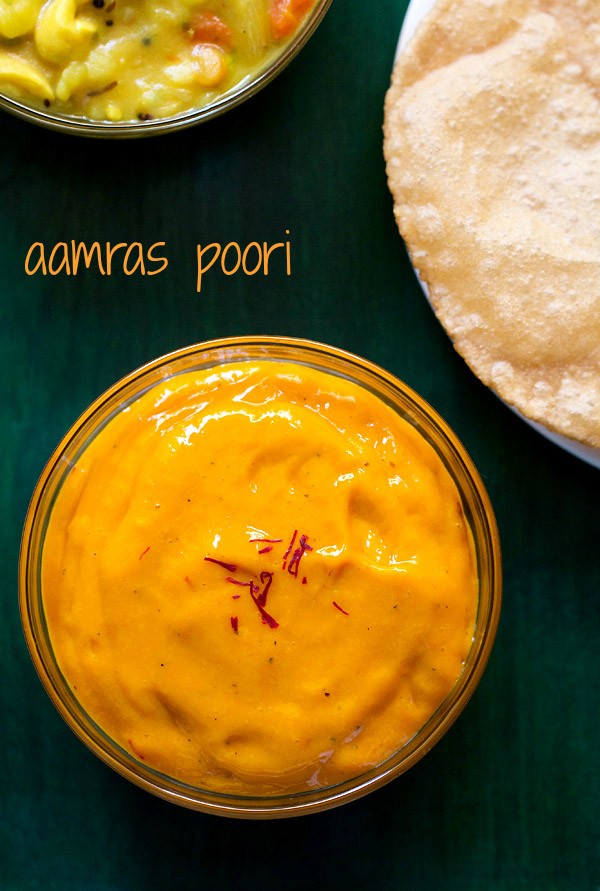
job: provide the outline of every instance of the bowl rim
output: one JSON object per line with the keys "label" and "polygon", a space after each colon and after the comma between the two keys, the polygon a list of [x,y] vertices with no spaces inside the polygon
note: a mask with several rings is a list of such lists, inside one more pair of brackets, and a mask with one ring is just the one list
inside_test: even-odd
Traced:
{"label": "bowl rim", "polygon": [[[308,339],[279,336],[243,336],[214,339],[177,349],[148,362],[116,381],[86,408],[61,439],[45,465],[35,487],[26,514],[20,548],[18,578],[20,614],[26,643],[39,678],[58,712],[78,738],[116,772],[148,792],[188,808],[224,816],[260,819],[295,816],[324,810],[354,800],[386,784],[413,766],[441,739],[465,707],[478,684],[491,653],[499,621],[502,595],[502,576],[499,534],[491,502],[479,473],[461,442],[440,415],[408,385],[375,363],[339,348]],[[96,432],[143,393],[178,374],[234,362],[261,358],[303,364],[353,380],[386,401],[392,396],[406,400],[417,420],[427,426],[427,434],[414,423],[414,415],[401,413],[430,442],[454,479],[471,532],[478,561],[479,599],[473,639],[461,673],[448,695],[414,736],[383,763],[350,780],[320,789],[280,795],[258,796],[218,793],[192,787],[147,767],[109,738],[78,703],[54,660],[43,611],[39,566],[43,550],[44,526],[50,516],[53,499],[70,467]],[[456,461],[470,491],[466,492],[447,460]],[[440,452],[429,434],[448,447],[448,454]],[[353,374],[365,374],[373,389]],[[335,370],[320,363],[333,361]]]}
{"label": "bowl rim", "polygon": [[323,19],[333,0],[317,0],[305,21],[291,39],[268,63],[251,72],[229,90],[204,106],[167,117],[148,120],[133,120],[118,122],[95,120],[74,115],[55,113],[33,106],[0,91],[0,109],[22,120],[57,132],[83,137],[101,139],[133,139],[177,132],[221,116],[257,94],[284,70],[310,39]]}

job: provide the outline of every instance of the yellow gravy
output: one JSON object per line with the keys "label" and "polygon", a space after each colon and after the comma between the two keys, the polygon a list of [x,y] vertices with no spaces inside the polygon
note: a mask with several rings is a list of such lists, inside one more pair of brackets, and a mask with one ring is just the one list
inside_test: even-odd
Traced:
{"label": "yellow gravy", "polygon": [[29,104],[93,120],[114,122],[163,118],[206,106],[266,65],[289,42],[314,4],[314,0],[107,0],[0,0],[0,91]]}

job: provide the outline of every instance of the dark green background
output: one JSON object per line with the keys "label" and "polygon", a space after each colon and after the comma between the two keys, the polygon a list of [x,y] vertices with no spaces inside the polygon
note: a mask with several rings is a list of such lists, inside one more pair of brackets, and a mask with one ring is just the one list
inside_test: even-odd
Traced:
{"label": "dark green background", "polygon": [[[41,131],[4,115],[0,116],[1,476],[0,890],[125,891],[132,889],[449,889],[453,891],[596,891],[600,886],[598,846],[598,519],[599,473],[535,434],[476,379],[459,358],[420,292],[395,227],[382,158],[382,107],[405,1],[336,0],[312,42],[278,80],[243,107],[212,123],[173,136],[127,143],[91,142]],[[88,403],[119,377],[161,353],[207,338],[254,333],[304,336],[347,348],[383,365],[421,393],[455,429],[480,469],[495,506],[504,552],[505,582],[503,617],[487,672],[466,711],[438,746],[409,773],[363,800],[321,815],[274,823],[243,823],[181,810],[131,786],[91,755],[58,718],[35,673],[20,630],[16,579],[20,532],[31,491],[54,445]],[[24,255],[35,240],[49,245],[68,240],[165,242],[170,267],[155,277],[80,273],[76,278],[24,275]],[[216,241],[281,241],[290,230],[293,274],[247,277],[208,274],[201,295],[195,291],[195,244]]]}

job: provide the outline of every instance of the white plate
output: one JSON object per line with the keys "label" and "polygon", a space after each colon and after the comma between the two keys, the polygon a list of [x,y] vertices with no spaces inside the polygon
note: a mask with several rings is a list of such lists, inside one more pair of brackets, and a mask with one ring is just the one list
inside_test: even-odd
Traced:
{"label": "white plate", "polygon": [[[529,419],[509,405],[512,410],[523,420],[547,439],[579,458],[600,469],[600,449],[593,448],[559,434],[553,433],[540,424]],[[421,19],[428,13],[435,4],[436,0],[410,0],[402,26],[396,51],[396,58],[408,43]],[[429,296],[426,285],[419,279],[419,281],[428,300]]]}
{"label": "white plate", "polygon": [[428,13],[435,4],[436,0],[411,0],[408,6],[401,30],[396,52],[397,56],[412,36],[421,19]]}

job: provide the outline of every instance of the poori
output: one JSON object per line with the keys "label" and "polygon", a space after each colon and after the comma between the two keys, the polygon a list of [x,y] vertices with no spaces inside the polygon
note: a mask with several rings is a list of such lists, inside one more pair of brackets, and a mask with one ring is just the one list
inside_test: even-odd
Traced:
{"label": "poori", "polygon": [[592,446],[600,447],[600,4],[595,0],[439,0],[397,60],[385,104],[384,149],[397,224],[436,312],[458,350],[481,379],[521,413],[553,431]]}

